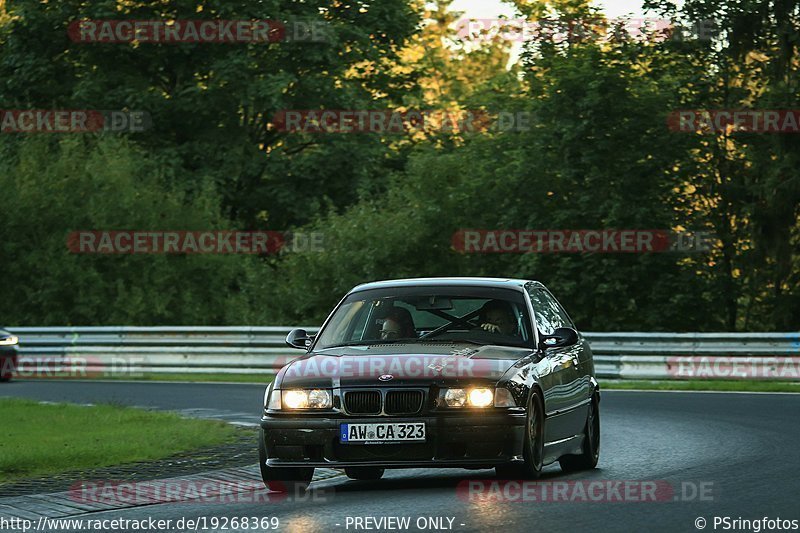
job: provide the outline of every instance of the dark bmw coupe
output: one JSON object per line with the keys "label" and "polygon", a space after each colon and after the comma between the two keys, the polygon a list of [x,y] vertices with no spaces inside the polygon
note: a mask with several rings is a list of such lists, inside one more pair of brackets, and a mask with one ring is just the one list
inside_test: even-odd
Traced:
{"label": "dark bmw coupe", "polygon": [[275,491],[309,484],[315,467],[342,468],[352,479],[379,479],[387,468],[447,467],[492,468],[503,478],[536,478],[544,466],[557,461],[565,472],[595,468],[599,455],[599,388],[595,376],[591,349],[561,305],[539,281],[480,278],[432,278],[376,282],[355,287],[341,300],[315,336],[297,328],[287,336],[288,345],[308,352],[281,369],[265,392],[259,447],[261,474],[266,485]]}

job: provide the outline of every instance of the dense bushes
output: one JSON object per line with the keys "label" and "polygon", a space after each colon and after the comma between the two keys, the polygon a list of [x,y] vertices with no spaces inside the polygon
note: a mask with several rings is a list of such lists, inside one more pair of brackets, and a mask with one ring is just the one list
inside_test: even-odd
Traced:
{"label": "dense bushes", "polygon": [[0,166],[0,188],[3,192],[0,236],[3,246],[0,277],[3,281],[4,303],[0,308],[0,323],[15,325],[176,324],[213,324],[237,322],[241,311],[240,283],[245,279],[248,256],[135,254],[131,255],[72,254],[66,244],[70,232],[85,230],[182,230],[233,229],[220,214],[220,198],[211,185],[202,183],[202,177],[179,176],[184,181],[198,180],[191,194],[166,184],[170,169],[155,163],[124,139],[76,137],[59,140],[46,136],[32,136],[19,145],[17,157],[9,157]]}

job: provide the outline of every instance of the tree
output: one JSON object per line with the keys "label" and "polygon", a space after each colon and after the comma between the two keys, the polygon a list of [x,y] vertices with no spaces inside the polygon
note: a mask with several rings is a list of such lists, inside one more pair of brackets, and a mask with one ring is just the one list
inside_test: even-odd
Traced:
{"label": "tree", "polygon": [[[0,75],[5,80],[0,95],[6,108],[127,109],[148,111],[154,126],[134,139],[154,157],[168,162],[177,161],[187,172],[219,184],[230,216],[244,226],[284,229],[290,224],[303,222],[327,203],[340,209],[356,200],[358,188],[380,179],[387,148],[374,136],[307,136],[276,131],[271,122],[276,111],[288,109],[366,109],[399,101],[403,83],[388,74],[397,53],[416,28],[419,16],[405,0],[389,0],[378,3],[360,1],[332,4],[322,0],[286,3],[275,0],[259,2],[213,0],[199,4],[187,0],[84,3],[79,0],[45,3],[32,0],[8,1],[0,33]],[[298,40],[252,44],[74,43],[68,36],[69,25],[83,19],[172,20],[259,20],[267,18],[283,22],[291,36],[299,23],[321,25],[320,41]],[[192,188],[191,179],[182,187]]]}
{"label": "tree", "polygon": [[73,254],[67,246],[70,232],[121,230],[158,231],[232,229],[220,211],[220,199],[211,183],[197,183],[192,194],[163,184],[170,170],[153,161],[129,142],[109,136],[99,139],[77,136],[59,140],[43,135],[24,139],[18,156],[0,163],[0,188],[4,194],[4,205],[0,220],[0,238],[5,245],[0,271],[8,304],[0,310],[0,323],[15,325],[153,325],[237,323],[244,303],[239,286],[246,282],[247,264],[255,260],[248,256],[129,254]]}

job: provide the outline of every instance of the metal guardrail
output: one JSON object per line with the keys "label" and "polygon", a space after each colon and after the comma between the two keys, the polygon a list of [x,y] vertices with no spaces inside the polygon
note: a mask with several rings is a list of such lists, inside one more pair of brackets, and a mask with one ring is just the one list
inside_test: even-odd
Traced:
{"label": "metal guardrail", "polygon": [[[43,364],[55,367],[79,364],[77,369],[92,375],[103,374],[194,373],[216,374],[239,373],[270,375],[303,352],[286,347],[284,341],[290,327],[16,327],[6,328],[20,337],[20,377]],[[800,381],[800,332],[784,333],[626,333],[585,333],[595,355],[596,372],[600,378],[632,379],[772,379]],[[307,331],[314,334],[318,328],[307,327]]]}
{"label": "metal guardrail", "polygon": [[593,350],[597,374],[601,377],[621,379],[714,379],[729,380],[742,379],[787,380],[800,381],[800,332],[779,333],[585,333]]}
{"label": "metal guardrail", "polygon": [[19,373],[22,378],[28,373],[33,375],[34,369],[78,367],[76,373],[84,371],[91,375],[110,374],[119,376],[155,373],[175,373],[226,374],[241,373],[270,375],[303,352],[286,347],[285,339],[290,327],[144,327],[112,326],[108,327],[15,327],[5,328],[20,337]]}

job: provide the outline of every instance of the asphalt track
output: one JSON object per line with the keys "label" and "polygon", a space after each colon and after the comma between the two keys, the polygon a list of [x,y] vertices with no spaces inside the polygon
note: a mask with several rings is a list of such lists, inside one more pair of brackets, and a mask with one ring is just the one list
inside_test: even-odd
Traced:
{"label": "asphalt track", "polygon": [[[767,531],[761,522],[748,528],[714,525],[714,517],[734,519],[760,520],[764,518],[800,521],[800,395],[603,391],[601,406],[602,440],[600,465],[589,473],[564,475],[556,465],[548,467],[539,484],[580,481],[643,480],[672,488],[666,493],[659,489],[657,501],[633,501],[642,497],[618,498],[612,489],[601,501],[588,500],[573,490],[554,501],[497,501],[497,491],[487,500],[470,500],[463,483],[469,480],[493,480],[492,471],[442,470],[391,470],[378,482],[356,482],[342,476],[316,482],[304,498],[274,502],[223,504],[161,504],[87,515],[94,519],[169,519],[173,520],[205,518],[209,531],[223,531],[225,517],[278,517],[281,531],[589,531],[698,531],[697,518],[705,519],[705,531]],[[264,387],[259,385],[219,384],[106,383],[23,381],[0,385],[0,396],[17,396],[42,400],[84,403],[117,402],[123,404],[181,410],[199,408],[232,413],[252,413],[252,421],[257,420]],[[356,518],[410,517],[408,529],[395,529],[369,521],[356,528]],[[429,517],[441,519],[439,528],[416,521]],[[223,520],[214,528],[209,520],[213,517]],[[519,499],[519,491],[510,491],[511,498]],[[227,531],[246,530],[228,525]]]}

